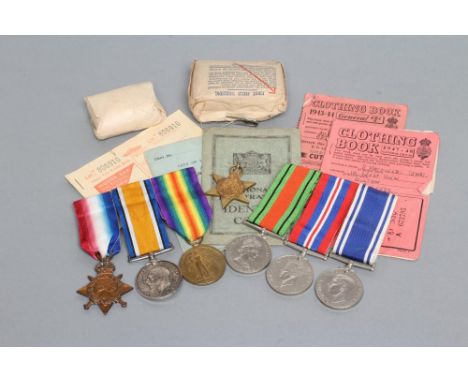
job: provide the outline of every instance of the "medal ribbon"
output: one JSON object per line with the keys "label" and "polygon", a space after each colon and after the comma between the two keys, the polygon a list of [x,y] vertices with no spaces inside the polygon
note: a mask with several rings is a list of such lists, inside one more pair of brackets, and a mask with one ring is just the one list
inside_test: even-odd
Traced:
{"label": "medal ribbon", "polygon": [[280,236],[285,235],[298,218],[317,183],[321,173],[305,167],[292,164],[286,164],[277,175],[259,204],[247,220],[251,223],[263,228]]}
{"label": "medal ribbon", "polygon": [[198,180],[194,167],[190,167],[150,179],[155,192],[156,199],[161,210],[161,214],[167,225],[190,243],[194,242],[202,238],[207,230],[212,218],[212,210]]}
{"label": "medal ribbon", "polygon": [[327,174],[323,173],[322,174],[305,209],[297,222],[293,227],[288,240],[300,246],[321,254],[326,255],[328,252],[335,237],[343,222],[350,207],[357,190],[359,184],[351,181]]}
{"label": "medal ribbon", "polygon": [[333,252],[337,254],[356,261],[372,265],[375,263],[378,253],[386,232],[397,198],[396,196],[390,193],[377,190],[361,183],[358,187],[350,208],[346,216],[333,247]]}
{"label": "medal ribbon", "polygon": [[120,243],[119,230],[117,215],[110,192],[106,192],[89,198],[78,200],[73,203],[75,213],[78,223],[80,244],[81,248],[93,258],[97,260],[101,257],[117,255],[120,251],[121,247]]}
{"label": "medal ribbon", "polygon": [[150,180],[148,180],[128,184],[112,190],[112,195],[123,229],[128,251],[129,260],[134,260],[172,247],[168,238],[166,230],[160,216],[159,210]]}

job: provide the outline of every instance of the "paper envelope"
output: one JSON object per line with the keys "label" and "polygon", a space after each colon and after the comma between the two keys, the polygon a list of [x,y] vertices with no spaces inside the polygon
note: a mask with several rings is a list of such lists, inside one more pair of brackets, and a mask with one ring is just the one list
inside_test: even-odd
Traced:
{"label": "paper envelope", "polygon": [[201,137],[202,129],[179,110],[168,116],[162,123],[145,130],[103,155],[80,168],[66,175],[66,179],[74,186],[83,197],[87,197],[108,191],[119,186],[151,177],[151,173],[144,157],[144,152],[155,147],[191,138]]}
{"label": "paper envelope", "polygon": [[347,121],[336,121],[332,126],[321,170],[325,172],[358,182],[365,183],[376,188],[395,193],[398,199],[387,233],[380,251],[381,255],[401,258],[409,260],[416,260],[420,255],[430,194],[434,185],[439,143],[439,137],[435,132],[415,131],[370,127],[365,124],[351,123]]}

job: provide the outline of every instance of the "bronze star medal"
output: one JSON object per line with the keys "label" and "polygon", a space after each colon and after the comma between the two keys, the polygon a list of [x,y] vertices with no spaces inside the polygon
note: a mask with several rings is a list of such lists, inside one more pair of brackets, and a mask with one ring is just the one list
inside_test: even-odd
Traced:
{"label": "bronze star medal", "polygon": [[226,208],[233,200],[248,204],[249,202],[245,195],[245,191],[254,186],[257,183],[248,181],[242,181],[241,178],[243,171],[239,163],[238,163],[230,168],[228,178],[213,174],[212,177],[216,184],[214,187],[205,193],[207,195],[220,197],[222,208]]}
{"label": "bronze star medal", "polygon": [[119,303],[122,307],[126,307],[127,303],[122,300],[122,296],[133,289],[131,286],[121,281],[122,275],[115,276],[113,273],[115,268],[109,257],[104,257],[101,263],[98,263],[95,268],[97,274],[95,277],[87,276],[90,282],[85,286],[78,290],[77,293],[89,298],[89,301],[83,306],[87,310],[93,305],[98,305],[101,310],[106,315],[114,303]]}

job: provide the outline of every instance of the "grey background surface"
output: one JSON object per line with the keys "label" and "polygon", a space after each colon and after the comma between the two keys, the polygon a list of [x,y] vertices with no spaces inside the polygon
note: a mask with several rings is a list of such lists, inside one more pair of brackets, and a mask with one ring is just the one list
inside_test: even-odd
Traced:
{"label": "grey background surface", "polygon": [[[466,231],[467,197],[467,141],[468,39],[439,37],[108,37],[38,37],[4,38],[0,39],[0,167],[2,179],[0,183],[0,345],[468,345],[468,319]],[[357,270],[365,286],[364,300],[350,312],[334,312],[322,306],[312,290],[295,298],[280,296],[268,288],[263,273],[247,278],[228,269],[219,283],[206,287],[196,287],[185,282],[176,297],[161,303],[152,303],[143,299],[135,292],[126,295],[127,309],[115,306],[106,317],[98,309],[82,310],[85,299],[74,292],[86,283],[86,275],[93,275],[94,262],[79,249],[76,224],[71,205],[79,196],[63,176],[126,140],[130,135],[99,141],[93,137],[82,96],[145,80],[153,81],[158,98],[170,113],[179,108],[189,115],[186,94],[190,62],[195,59],[278,59],[285,65],[290,107],[282,116],[263,123],[264,127],[295,127],[304,93],[308,91],[380,101],[405,103],[409,105],[408,129],[439,131],[441,140],[436,190],[431,200],[422,256],[416,263],[380,257],[375,273]],[[127,264],[125,251],[114,260],[118,270],[130,284],[142,264]],[[325,262],[310,258],[317,274],[339,264],[333,261]],[[177,249],[164,257],[177,262],[181,252]],[[277,246],[274,256],[293,251]]]}

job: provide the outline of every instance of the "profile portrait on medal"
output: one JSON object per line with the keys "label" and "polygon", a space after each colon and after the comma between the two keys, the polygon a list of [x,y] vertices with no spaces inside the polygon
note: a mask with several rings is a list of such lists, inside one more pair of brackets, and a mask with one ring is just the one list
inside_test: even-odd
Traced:
{"label": "profile portrait on medal", "polygon": [[232,257],[234,261],[239,264],[249,264],[255,261],[261,255],[262,245],[257,240],[251,239],[247,239],[242,243],[237,252],[236,256]]}
{"label": "profile portrait on medal", "polygon": [[335,303],[343,302],[349,300],[351,296],[349,296],[353,291],[355,284],[354,280],[347,275],[342,273],[338,274],[337,273],[326,287],[329,296],[332,297]]}
{"label": "profile portrait on medal", "polygon": [[299,276],[300,276],[299,271],[300,273],[300,266],[296,263],[294,263],[290,262],[292,263],[287,263],[284,269],[280,271],[279,277],[281,281],[280,282],[280,286],[281,288],[289,286],[294,285],[294,284]]}
{"label": "profile portrait on medal", "polygon": [[157,293],[158,294],[162,294],[165,290],[171,286],[171,273],[166,267],[159,266],[143,272],[142,277],[142,281],[144,285],[148,288],[151,294]]}

